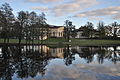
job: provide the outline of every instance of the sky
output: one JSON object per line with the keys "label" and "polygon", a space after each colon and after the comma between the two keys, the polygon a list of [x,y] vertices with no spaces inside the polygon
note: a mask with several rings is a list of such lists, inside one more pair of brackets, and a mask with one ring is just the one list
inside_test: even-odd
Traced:
{"label": "sky", "polygon": [[106,25],[113,23],[115,21],[117,21],[120,25],[120,0],[0,0],[0,6],[6,2],[10,4],[10,5],[13,9],[13,13],[17,16],[17,13],[20,11],[30,11],[28,12],[34,11],[39,14],[41,14],[41,12],[44,12],[46,14],[47,22],[48,24],[52,25],[63,26],[65,22],[65,20],[69,20],[73,22],[73,25],[75,25],[77,29],[78,28],[81,26],[84,26],[88,21],[93,23],[95,27],[99,21],[103,21],[105,24]]}

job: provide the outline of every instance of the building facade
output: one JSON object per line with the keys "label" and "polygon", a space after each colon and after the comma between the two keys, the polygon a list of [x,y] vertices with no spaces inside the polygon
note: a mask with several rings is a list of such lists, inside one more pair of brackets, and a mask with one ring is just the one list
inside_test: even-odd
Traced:
{"label": "building facade", "polygon": [[89,38],[85,36],[83,36],[83,30],[77,29],[79,30],[76,30],[77,35],[76,36],[75,38]]}
{"label": "building facade", "polygon": [[64,31],[64,27],[62,26],[51,26],[49,30],[50,30],[50,37],[63,37]]}
{"label": "building facade", "polygon": [[[44,32],[43,37],[39,36],[40,41],[41,40],[43,39],[43,40],[47,39],[49,37],[55,38],[59,38],[64,36],[64,26],[49,26],[48,30],[46,32],[46,29],[44,29],[43,34]],[[41,39],[41,38],[42,38],[42,39]]]}
{"label": "building facade", "polygon": [[99,31],[98,31],[95,29],[92,30],[92,34],[89,36],[85,36],[84,33],[85,29],[86,31],[85,27],[81,27],[78,29],[76,29],[76,32],[77,34],[75,38],[89,38],[89,37],[93,38],[98,37]]}

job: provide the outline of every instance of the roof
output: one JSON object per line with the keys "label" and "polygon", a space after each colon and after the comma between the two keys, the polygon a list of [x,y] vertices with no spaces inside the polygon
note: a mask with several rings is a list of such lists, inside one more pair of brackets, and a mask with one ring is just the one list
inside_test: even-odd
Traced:
{"label": "roof", "polygon": [[87,28],[83,26],[82,25],[79,29],[79,31],[82,31]]}
{"label": "roof", "polygon": [[77,32],[82,31],[84,30],[76,29],[75,31]]}
{"label": "roof", "polygon": [[51,26],[50,24],[49,28],[56,28],[65,27],[63,26]]}

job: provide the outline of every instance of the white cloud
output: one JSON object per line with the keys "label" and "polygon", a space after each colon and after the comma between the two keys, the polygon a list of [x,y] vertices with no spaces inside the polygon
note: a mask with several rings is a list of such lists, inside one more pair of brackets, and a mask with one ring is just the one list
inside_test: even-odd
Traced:
{"label": "white cloud", "polygon": [[88,8],[97,4],[98,2],[95,0],[72,0],[66,3],[61,4],[54,7],[52,10],[54,12],[56,16],[59,15],[59,16],[68,15],[72,13],[79,12],[79,11],[84,9],[87,8]]}
{"label": "white cloud", "polygon": [[75,17],[99,17],[102,16],[100,17],[106,16],[110,16],[114,19],[120,18],[119,17],[120,13],[119,15],[120,11],[120,6],[115,6],[117,7],[111,7],[99,9],[90,11],[83,12],[75,15]]}
{"label": "white cloud", "polygon": [[47,12],[49,10],[48,7],[33,7],[30,9],[39,10],[43,12]]}
{"label": "white cloud", "polygon": [[113,19],[118,20],[120,20],[120,11],[119,13],[113,16]]}
{"label": "white cloud", "polygon": [[47,3],[51,3],[63,1],[64,0],[26,0],[29,2],[34,2]]}
{"label": "white cloud", "polygon": [[[50,6],[52,8],[47,9],[47,11],[49,11],[55,15],[53,16],[64,16],[78,12],[82,10],[96,5],[97,4],[98,4],[97,0],[30,0],[28,1],[35,2],[39,2],[37,1],[41,2],[46,3],[53,1],[51,2],[57,2],[55,4]],[[34,7],[31,9],[40,10],[45,10],[46,12],[46,8],[44,9],[40,7]],[[59,1],[63,1],[63,2],[58,4]]]}
{"label": "white cloud", "polygon": [[89,20],[98,20],[99,21],[103,19],[102,17],[98,17],[92,16],[93,17],[89,17],[88,16]]}

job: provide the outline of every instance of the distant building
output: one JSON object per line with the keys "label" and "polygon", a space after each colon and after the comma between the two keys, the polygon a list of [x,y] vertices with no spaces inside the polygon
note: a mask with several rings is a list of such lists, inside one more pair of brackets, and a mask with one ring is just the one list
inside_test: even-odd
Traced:
{"label": "distant building", "polygon": [[89,38],[85,36],[83,36],[83,30],[81,29],[76,29],[76,32],[77,34],[75,38]]}
{"label": "distant building", "polygon": [[63,37],[64,31],[64,26],[51,26],[49,27],[50,33],[50,37]]}
{"label": "distant building", "polygon": [[[83,33],[85,29],[85,27],[81,27],[78,29],[76,29],[76,32],[77,34],[75,38],[88,38],[90,37],[84,36],[84,34]],[[93,35],[91,36],[92,38],[97,37],[98,37],[98,33],[99,33],[97,30],[93,29]]]}
{"label": "distant building", "polygon": [[[110,26],[106,26],[105,28],[106,32],[106,35],[109,36],[113,36],[114,32],[114,27]],[[118,37],[120,37],[120,25],[119,25],[115,27],[116,31],[117,38]]]}
{"label": "distant building", "polygon": [[[47,31],[42,31],[46,33],[45,34],[43,37],[43,40],[47,39],[49,34],[49,38],[50,37],[58,38],[63,37],[64,31],[64,26],[52,26],[50,25],[48,29],[48,34],[47,36]],[[39,38],[41,41],[41,36]]]}

